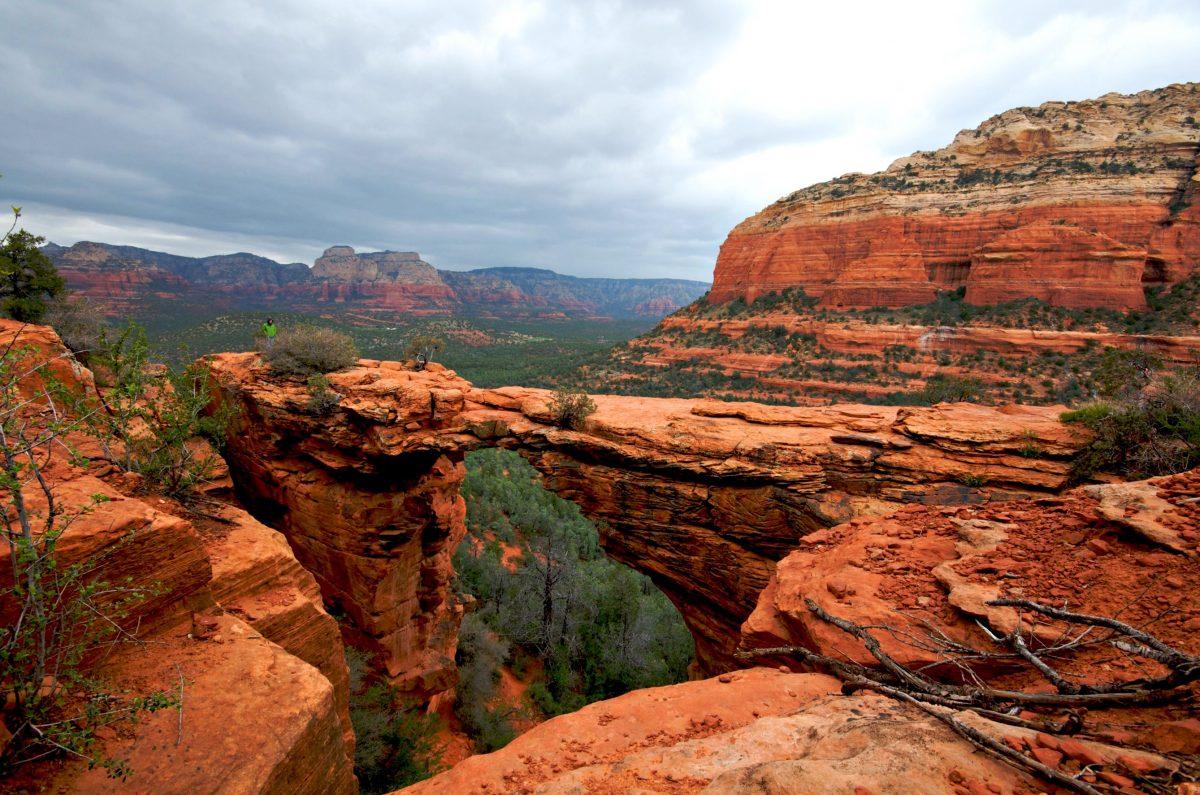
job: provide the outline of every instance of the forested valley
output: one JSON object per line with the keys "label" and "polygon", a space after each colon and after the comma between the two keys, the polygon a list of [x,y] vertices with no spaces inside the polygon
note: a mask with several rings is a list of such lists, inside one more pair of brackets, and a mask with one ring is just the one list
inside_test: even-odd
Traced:
{"label": "forested valley", "polygon": [[[467,503],[467,534],[454,556],[457,595],[468,606],[460,630],[457,657],[459,675],[451,729],[466,735],[475,753],[495,751],[538,722],[632,690],[685,681],[694,655],[694,642],[678,611],[647,577],[604,556],[596,528],[574,504],[542,488],[539,472],[514,452],[492,449],[473,452],[466,459],[468,472],[461,491]],[[351,712],[357,738],[355,767],[363,793],[385,793],[427,777],[445,768],[446,724],[438,714],[425,714],[417,705],[397,705],[390,690],[372,674],[366,656],[350,648]]]}
{"label": "forested valley", "polygon": [[[577,709],[585,704],[636,689],[683,681],[693,656],[693,640],[675,608],[646,576],[608,559],[600,548],[597,530],[576,505],[543,489],[535,469],[516,453],[495,449],[474,452],[467,458],[468,474],[462,490],[468,506],[468,534],[455,556],[459,593],[474,599],[474,609],[465,616],[459,638],[458,661],[461,679],[458,689],[457,713],[480,752],[495,750],[515,736],[515,726]],[[506,703],[497,690],[502,666],[508,666],[529,684],[521,703]]]}

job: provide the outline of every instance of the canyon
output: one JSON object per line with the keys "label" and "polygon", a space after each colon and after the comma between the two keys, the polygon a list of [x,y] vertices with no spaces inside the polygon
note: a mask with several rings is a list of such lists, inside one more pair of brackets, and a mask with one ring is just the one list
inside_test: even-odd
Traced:
{"label": "canyon", "polygon": [[155,312],[179,310],[180,305],[230,310],[323,312],[350,309],[386,320],[409,315],[434,316],[473,313],[488,317],[538,317],[553,316],[633,318],[662,316],[691,302],[707,290],[707,283],[677,279],[621,279],[572,277],[537,268],[488,268],[466,271],[437,270],[414,252],[357,252],[349,246],[331,246],[309,267],[301,263],[284,264],[248,253],[193,258],[136,248],[83,241],[66,248],[50,243],[42,248],[75,293],[88,299],[108,315],[143,317]]}
{"label": "canyon", "polygon": [[[479,388],[441,365],[367,359],[326,377],[337,403],[316,412],[304,380],[275,375],[252,352],[205,356],[214,405],[234,411],[221,471],[201,512],[147,492],[88,436],[71,439],[81,455],[48,468],[60,507],[79,514],[61,548],[64,560],[103,559],[103,576],[156,584],[134,615],[142,643],[122,645],[94,666],[121,689],[178,688],[187,702],[103,741],[131,761],[130,792],[356,792],[345,644],[368,651],[399,696],[436,711],[454,699],[458,629],[468,605],[455,594],[452,555],[465,534],[464,459],[472,450],[500,446],[525,456],[548,489],[573,502],[596,524],[605,554],[647,575],[678,608],[696,643],[691,682],[630,693],[545,722],[494,754],[474,757],[407,792],[898,793],[1035,793],[1047,785],[985,753],[919,705],[846,685],[804,658],[807,653],[877,669],[875,650],[817,612],[876,629],[878,648],[901,664],[945,678],[1048,693],[1056,688],[995,655],[963,658],[1023,629],[1032,643],[1053,644],[1045,625],[997,599],[1031,599],[1132,623],[1192,659],[1200,652],[1200,470],[1143,481],[1070,484],[1071,461],[1091,434],[1059,419],[1061,403],[1087,396],[1087,371],[1107,348],[1152,351],[1174,370],[1200,365],[1200,204],[1200,94],[1192,83],[1134,95],[1011,110],[959,134],[947,148],[903,158],[878,175],[849,175],[793,193],[737,226],[722,247],[709,294],[567,278],[528,269],[440,272],[414,254],[331,248],[310,268],[241,255],[198,260],[99,244],[47,248],[70,284],[116,313],[203,296],[219,305],[280,306],[318,312],[345,305],[381,316],[476,311],[596,315],[680,310],[589,373],[596,410],[577,429],[559,426],[548,391],[518,386]],[[1196,784],[1200,714],[1187,702],[1140,705],[1132,717],[1111,708],[969,716],[970,728],[1064,776],[1125,788]],[[1108,644],[1086,644],[1054,660],[1074,683],[1132,682],[1161,671]],[[94,392],[94,376],[70,357],[50,330],[0,321],[0,342],[39,349],[62,379]],[[869,405],[911,396],[939,375],[980,381],[994,404]],[[634,397],[627,392],[678,374],[709,373],[722,396],[810,404],[789,406],[696,397]],[[71,760],[38,772],[60,792],[104,788],[104,772]]]}
{"label": "canyon", "polygon": [[[794,408],[745,403],[594,396],[598,408],[577,431],[556,426],[543,389],[479,389],[440,366],[369,360],[328,376],[339,402],[329,415],[312,413],[306,384],[272,375],[253,354],[220,354],[206,358],[218,401],[240,408],[224,455],[230,470],[207,490],[224,505],[195,514],[148,494],[106,461],[94,441],[78,440],[83,457],[53,470],[61,503],[76,507],[98,492],[110,499],[71,529],[72,554],[94,558],[107,549],[107,573],[157,580],[160,594],[138,609],[145,644],[121,648],[102,669],[127,687],[180,687],[187,708],[151,715],[133,731],[107,741],[133,765],[132,792],[190,791],[215,785],[227,792],[353,792],[346,672],[339,636],[378,654],[396,689],[435,707],[452,697],[457,626],[464,609],[453,593],[450,554],[464,533],[463,456],[485,445],[515,449],[541,470],[545,487],[573,500],[596,522],[607,554],[649,575],[680,609],[696,640],[695,682],[629,694],[544,723],[496,754],[473,758],[412,792],[763,791],[827,784],[887,793],[910,778],[940,792],[998,782],[1006,793],[1036,791],[1026,775],[983,756],[928,715],[870,693],[841,696],[837,680],[770,656],[757,668],[738,651],[793,644],[866,662],[865,650],[819,622],[802,606],[805,597],[865,625],[891,624],[902,634],[931,625],[957,643],[975,643],[1014,624],[1015,610],[986,605],[995,596],[1017,593],[1153,623],[1159,637],[1193,654],[1200,583],[1194,562],[1200,542],[1199,474],[1065,491],[1070,458],[1088,436],[1043,407],[955,405],[909,408],[858,405]],[[1077,751],[1056,754],[1065,771],[1091,758],[1113,777],[1177,769],[1165,748],[1200,751],[1188,707],[1156,712],[1158,755],[1110,746],[1101,721]],[[72,363],[50,331],[4,322],[5,335],[49,352],[62,375],[89,384],[90,372]],[[54,770],[54,787],[76,792],[102,785],[103,773],[72,762]],[[1033,754],[1038,736],[981,719],[977,726]],[[904,662],[919,666],[930,659],[892,636],[884,646]],[[1114,665],[1121,676],[1141,676],[1142,668]],[[911,753],[917,735],[928,754]],[[132,530],[133,545],[115,543]]]}

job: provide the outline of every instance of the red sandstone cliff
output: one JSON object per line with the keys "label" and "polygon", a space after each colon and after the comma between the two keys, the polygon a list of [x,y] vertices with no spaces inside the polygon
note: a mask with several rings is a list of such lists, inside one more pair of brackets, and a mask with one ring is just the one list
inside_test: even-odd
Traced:
{"label": "red sandstone cliff", "polygon": [[1064,307],[1141,308],[1143,284],[1175,284],[1194,270],[1200,257],[1200,207],[1195,202],[1200,135],[1200,84],[1182,84],[1128,96],[1115,94],[1081,102],[1048,102],[1038,107],[1009,110],[957,135],[950,145],[934,152],[916,152],[874,175],[851,174],[789,194],[736,227],[721,248],[708,301],[718,303],[741,297],[749,301],[768,292],[799,288],[828,307],[899,306],[930,301],[938,290],[966,286],[969,302],[988,303],[1033,296]]}
{"label": "red sandstone cliff", "polygon": [[[139,642],[114,644],[83,673],[102,681],[113,693],[183,692],[183,707],[146,715],[135,725],[99,731],[105,755],[128,761],[133,775],[121,785],[122,792],[351,793],[357,790],[352,768],[354,739],[348,714],[348,674],[337,625],[325,611],[314,579],[298,565],[282,536],[231,504],[206,517],[174,502],[139,490],[139,477],[118,471],[103,455],[95,440],[79,432],[65,438],[80,457],[53,456],[44,470],[66,529],[58,542],[56,558],[62,566],[86,561],[97,579],[144,589],[153,595],[133,605],[126,626]],[[84,761],[69,759],[17,769],[15,779],[0,784],[15,791],[100,792],[114,786],[103,768],[89,769]],[[50,370],[62,381],[92,391],[90,371],[76,364],[50,329],[0,320],[0,348],[29,346],[51,362]],[[8,544],[0,546],[0,615],[5,626],[11,626],[7,592],[11,570]],[[45,508],[37,489],[25,489],[34,512]]]}

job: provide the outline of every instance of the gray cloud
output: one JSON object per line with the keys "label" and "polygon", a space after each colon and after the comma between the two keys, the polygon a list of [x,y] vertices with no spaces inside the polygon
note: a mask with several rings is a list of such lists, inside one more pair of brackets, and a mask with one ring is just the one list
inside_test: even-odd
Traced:
{"label": "gray cloud", "polygon": [[973,14],[948,3],[927,16],[874,21],[871,13],[799,12],[788,2],[430,2],[333,4],[301,0],[259,6],[242,2],[59,2],[0,6],[0,56],[7,65],[6,131],[0,151],[0,199],[29,206],[28,227],[65,244],[101,215],[116,244],[175,241],[174,251],[197,254],[251,247],[308,262],[326,244],[417,250],[440,267],[534,265],[582,275],[710,277],[717,248],[732,225],[783,193],[848,170],[870,170],[914,149],[943,145],[954,133],[1012,105],[1146,88],[1200,75],[1197,49],[1174,45],[1200,33],[1200,14],[1187,3],[1043,4],[982,3]]}

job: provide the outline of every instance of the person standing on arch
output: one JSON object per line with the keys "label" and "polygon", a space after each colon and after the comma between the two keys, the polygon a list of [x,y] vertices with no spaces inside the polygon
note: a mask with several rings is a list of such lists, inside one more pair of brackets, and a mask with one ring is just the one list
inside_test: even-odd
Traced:
{"label": "person standing on arch", "polygon": [[265,347],[269,348],[273,347],[275,337],[277,333],[277,328],[272,318],[268,317],[266,321],[261,325],[260,332],[265,338]]}

